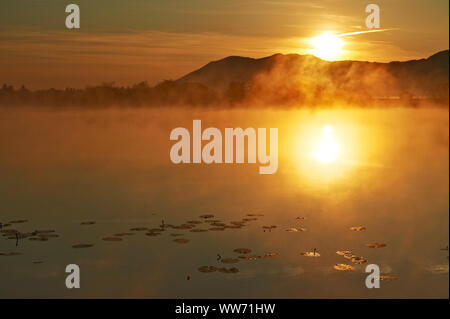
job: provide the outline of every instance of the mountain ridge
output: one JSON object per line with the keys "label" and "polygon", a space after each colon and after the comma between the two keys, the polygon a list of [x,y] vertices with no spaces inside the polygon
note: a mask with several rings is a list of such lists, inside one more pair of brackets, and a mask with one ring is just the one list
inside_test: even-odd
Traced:
{"label": "mountain ridge", "polygon": [[0,107],[24,106],[65,107],[95,107],[118,106],[128,107],[147,106],[151,107],[172,106],[186,106],[219,107],[235,106],[248,107],[336,107],[346,106],[369,107],[377,106],[382,107],[390,106],[413,107],[430,106],[449,107],[449,50],[443,50],[426,58],[406,61],[394,61],[386,63],[348,60],[329,62],[310,55],[278,54],[256,59],[247,57],[231,56],[209,63],[177,80],[166,80],[154,86],[149,86],[146,81],[130,86],[116,86],[112,82],[80,89],[68,88],[31,91],[23,86],[18,88],[5,84],[0,88]]}
{"label": "mountain ridge", "polygon": [[[415,95],[430,95],[437,87],[448,86],[449,62],[449,50],[443,50],[433,54],[426,58],[403,61],[380,62],[358,61],[353,60],[329,61],[322,60],[312,55],[284,54],[277,53],[266,57],[256,58],[237,56],[229,56],[219,60],[211,61],[202,67],[187,74],[176,80],[176,82],[195,83],[201,84],[221,92],[226,91],[232,83],[251,83],[263,74],[270,74],[282,81],[288,83],[298,75],[305,77],[309,83],[313,80],[310,74],[318,74],[329,79],[335,87],[343,80],[348,81],[349,77],[361,75],[367,80],[371,72],[379,74],[383,73],[398,88],[397,92],[388,93],[398,95],[406,92]],[[275,75],[277,67],[280,71]]]}

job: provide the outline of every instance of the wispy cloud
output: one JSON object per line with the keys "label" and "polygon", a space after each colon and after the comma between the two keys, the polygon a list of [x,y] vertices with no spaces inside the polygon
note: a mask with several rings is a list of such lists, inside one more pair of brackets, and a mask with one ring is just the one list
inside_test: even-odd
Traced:
{"label": "wispy cloud", "polygon": [[242,55],[260,57],[288,50],[287,39],[280,38],[237,36],[213,33],[183,33],[155,31],[101,34],[84,33],[19,31],[0,33],[0,68],[2,72],[0,81],[16,84],[23,84],[33,87],[37,81],[39,87],[58,86],[82,86],[99,83],[103,81],[116,81],[121,84],[130,84],[145,80],[157,82],[163,79],[177,78],[211,61],[216,60],[228,55]]}
{"label": "wispy cloud", "polygon": [[344,33],[338,34],[337,36],[341,37],[348,36],[364,34],[380,32],[390,31],[393,30],[398,30],[393,28],[392,28],[390,29],[375,29],[371,30],[359,31]]}

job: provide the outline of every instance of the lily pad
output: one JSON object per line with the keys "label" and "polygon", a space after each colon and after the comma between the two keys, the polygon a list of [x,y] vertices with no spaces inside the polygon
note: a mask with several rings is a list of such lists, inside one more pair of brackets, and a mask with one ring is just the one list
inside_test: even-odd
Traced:
{"label": "lily pad", "polygon": [[394,276],[384,275],[380,275],[379,278],[382,281],[390,282],[391,281],[397,280],[398,278]]}
{"label": "lily pad", "polygon": [[157,232],[149,232],[145,233],[145,235],[151,237],[155,237],[161,235],[161,233]]}
{"label": "lily pad", "polygon": [[242,255],[238,256],[238,258],[248,260],[257,260],[262,258],[261,256],[255,255]]}
{"label": "lily pad", "polygon": [[202,221],[192,220],[188,221],[187,222],[187,223],[192,224],[199,224],[204,223]]}
{"label": "lily pad", "polygon": [[91,244],[75,244],[77,245],[73,245],[72,248],[89,248],[95,246]]}
{"label": "lily pad", "polygon": [[21,253],[17,252],[11,252],[7,253],[0,253],[0,256],[3,256],[8,257],[21,255]]}
{"label": "lily pad", "polygon": [[209,219],[214,217],[214,215],[210,214],[206,214],[198,216],[203,219]]}
{"label": "lily pad", "polygon": [[170,236],[175,237],[183,236],[185,234],[177,233],[171,233]]}
{"label": "lily pad", "polygon": [[14,229],[4,229],[0,231],[2,233],[6,235],[14,234],[20,232]]}
{"label": "lily pad", "polygon": [[351,253],[347,253],[342,256],[345,258],[351,260],[356,257],[357,257],[357,256]]}
{"label": "lily pad", "polygon": [[234,249],[233,251],[240,254],[247,254],[251,252],[251,249],[243,248],[236,248],[238,249]]}
{"label": "lily pad", "polygon": [[238,225],[225,225],[224,228],[233,229],[239,229],[243,227],[244,226]]}
{"label": "lily pad", "polygon": [[371,244],[366,244],[367,247],[372,248],[381,248],[386,247],[386,244],[382,243],[369,243]]}
{"label": "lily pad", "polygon": [[231,221],[230,224],[238,226],[244,226],[245,224],[245,222],[241,221]]}
{"label": "lily pad", "polygon": [[190,240],[188,239],[182,238],[178,238],[180,239],[174,239],[173,241],[177,243],[184,244],[190,242]]}
{"label": "lily pad", "polygon": [[222,227],[226,225],[225,223],[218,222],[214,222],[210,224],[211,226]]}
{"label": "lily pad", "polygon": [[206,232],[209,230],[205,229],[192,229],[188,231],[196,233],[202,232]]}
{"label": "lily pad", "polygon": [[217,270],[217,268],[213,266],[202,266],[198,268],[199,271],[203,273],[209,273],[216,272]]}
{"label": "lily pad", "polygon": [[289,232],[301,232],[306,231],[306,228],[301,228],[303,227],[297,228],[291,227],[293,228],[287,228],[286,231]]}
{"label": "lily pad", "polygon": [[208,229],[211,231],[223,231],[226,229],[223,227],[213,227]]}
{"label": "lily pad", "polygon": [[367,264],[368,262],[368,260],[362,257],[354,257],[351,259],[352,263],[359,264]]}
{"label": "lily pad", "polygon": [[116,237],[130,236],[134,235],[134,233],[130,233],[124,232],[126,233],[119,233],[113,235]]}
{"label": "lily pad", "polygon": [[46,233],[44,234],[38,234],[38,237],[47,238],[57,238],[60,236],[57,234]]}
{"label": "lily pad", "polygon": [[278,253],[270,253],[266,254],[262,257],[265,258],[275,258],[280,256],[280,254]]}
{"label": "lily pad", "polygon": [[333,268],[339,271],[352,271],[356,268],[352,266],[347,264],[335,264]]}
{"label": "lily pad", "polygon": [[85,221],[80,223],[82,225],[93,225],[97,223],[94,221]]}
{"label": "lily pad", "polygon": [[136,228],[131,228],[130,231],[146,231],[150,230],[146,227],[134,227]]}
{"label": "lily pad", "polygon": [[366,227],[362,226],[353,226],[355,227],[350,227],[350,230],[355,231],[359,231],[357,232],[361,231],[365,231],[366,229]]}
{"label": "lily pad", "polygon": [[311,252],[305,252],[299,253],[303,256],[308,257],[320,257],[320,253],[319,253],[316,251],[311,251],[313,252],[309,251]]}
{"label": "lily pad", "polygon": [[178,226],[174,226],[171,228],[176,229],[186,230],[191,229],[195,227],[195,225],[189,224],[183,224]]}
{"label": "lily pad", "polygon": [[352,254],[352,252],[350,251],[336,251],[336,254],[342,256]]}
{"label": "lily pad", "polygon": [[11,224],[15,224],[24,223],[28,222],[28,220],[24,219],[22,220],[15,220],[8,222]]}

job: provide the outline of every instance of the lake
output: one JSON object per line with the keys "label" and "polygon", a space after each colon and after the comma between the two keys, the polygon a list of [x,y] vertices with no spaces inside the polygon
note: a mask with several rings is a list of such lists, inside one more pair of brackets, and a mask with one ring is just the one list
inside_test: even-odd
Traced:
{"label": "lake", "polygon": [[[0,240],[0,298],[326,298],[449,298],[448,252],[449,222],[449,109],[411,109],[401,108],[379,109],[280,110],[272,109],[191,109],[174,107],[163,109],[69,109],[61,110],[30,108],[0,109],[0,221],[3,225]],[[278,171],[271,175],[260,175],[258,164],[173,164],[168,154],[174,142],[169,140],[170,131],[178,126],[192,129],[193,119],[201,119],[203,127],[278,128]],[[340,156],[330,164],[319,161],[313,155],[320,142],[324,127],[332,127]],[[377,264],[386,280],[382,280],[380,289],[369,289],[365,287],[366,264]],[[78,264],[81,271],[81,288],[68,290],[65,285],[67,264]],[[350,265],[350,271],[341,271],[334,268],[338,264]],[[79,244],[94,245],[86,248],[72,248]],[[17,239],[14,230],[27,235]]]}

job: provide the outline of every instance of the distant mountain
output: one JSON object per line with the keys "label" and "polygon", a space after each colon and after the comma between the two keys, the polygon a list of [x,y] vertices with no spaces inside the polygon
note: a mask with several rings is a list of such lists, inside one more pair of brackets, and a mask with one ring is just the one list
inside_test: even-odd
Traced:
{"label": "distant mountain", "polygon": [[227,88],[230,82],[249,82],[258,73],[270,71],[278,62],[280,58],[287,58],[290,56],[294,56],[299,59],[310,58],[310,56],[290,55],[275,54],[274,55],[258,59],[238,56],[230,56],[220,60],[211,62],[201,68],[186,75],[179,79],[178,81],[183,82],[200,83],[209,87],[221,90]]}
{"label": "distant mountain", "polygon": [[7,84],[0,87],[0,107],[27,106],[63,107],[68,106],[94,107],[117,106],[130,107],[143,106],[154,107],[182,105],[187,106],[225,107],[229,106],[256,107],[326,107],[352,105],[359,107],[384,106],[416,107],[434,105],[448,107],[449,89],[449,51],[445,50],[424,59],[401,62],[379,63],[356,61],[344,61],[328,62],[310,55],[278,54],[259,59],[234,56],[209,63],[203,67],[175,81],[167,80],[151,87],[145,82],[126,87],[115,86],[109,83],[78,89],[68,88],[31,91],[23,86],[17,88]]}
{"label": "distant mountain", "polygon": [[[449,72],[449,50],[437,53],[425,59],[397,62],[384,63],[355,61],[340,61],[328,62],[310,55],[286,54],[278,54],[258,59],[234,56],[211,62],[199,69],[188,74],[176,81],[183,83],[199,83],[220,92],[225,92],[239,83],[243,84],[247,89],[258,87],[261,94],[276,90],[288,91],[300,98],[314,98],[326,96],[338,96],[351,94],[361,96],[381,97],[406,95],[424,97],[448,96]],[[309,95],[314,92],[314,97]]]}

